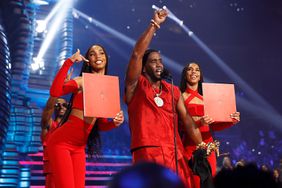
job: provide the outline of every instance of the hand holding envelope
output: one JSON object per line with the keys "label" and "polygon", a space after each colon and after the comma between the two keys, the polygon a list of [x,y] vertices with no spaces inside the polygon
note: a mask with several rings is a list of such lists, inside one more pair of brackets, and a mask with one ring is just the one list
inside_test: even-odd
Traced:
{"label": "hand holding envelope", "polygon": [[229,122],[240,121],[240,113],[236,111],[236,104],[235,93],[234,84],[223,84],[207,83],[203,83],[203,90],[204,106],[205,116],[202,118],[207,122],[205,123],[210,124],[214,122]]}
{"label": "hand holding envelope", "polygon": [[119,82],[118,77],[114,76],[102,75],[97,75],[89,73],[83,73],[83,89],[84,115],[86,117],[96,117],[109,118],[113,118],[114,123],[118,126],[123,119],[121,119],[122,114],[120,114],[120,99]]}
{"label": "hand holding envelope", "polygon": [[113,119],[113,121],[116,127],[118,127],[119,126],[123,123],[124,119],[123,111],[120,111]]}

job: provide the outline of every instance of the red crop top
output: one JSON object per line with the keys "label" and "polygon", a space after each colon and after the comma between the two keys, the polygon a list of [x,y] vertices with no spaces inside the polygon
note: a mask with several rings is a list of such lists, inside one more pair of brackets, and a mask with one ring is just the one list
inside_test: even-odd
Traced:
{"label": "red crop top", "polygon": [[192,99],[196,97],[200,99],[201,100],[203,100],[203,98],[198,92],[193,90],[189,88],[187,88],[186,91],[188,93],[190,93],[190,95],[185,101],[185,105],[188,111],[191,116],[204,116],[204,105],[202,104],[195,104],[193,103],[189,104]]}
{"label": "red crop top", "polygon": [[[203,96],[198,93],[198,91],[195,91],[187,87],[186,92],[191,94],[190,95],[185,101],[185,104],[186,108],[191,116],[204,116],[204,105],[202,104],[189,104],[192,99],[196,97],[202,100],[203,100]],[[203,131],[208,131],[209,127],[214,131],[219,131],[229,127],[233,125],[235,123],[225,122],[215,122],[210,125],[212,126],[200,126],[200,130]],[[197,121],[196,123],[199,124],[201,123]]]}

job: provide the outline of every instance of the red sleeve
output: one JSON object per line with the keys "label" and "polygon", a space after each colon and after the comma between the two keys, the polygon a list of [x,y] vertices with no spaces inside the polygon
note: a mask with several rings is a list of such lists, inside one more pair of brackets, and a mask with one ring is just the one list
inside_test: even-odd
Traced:
{"label": "red sleeve", "polygon": [[234,125],[234,123],[232,122],[216,122],[212,124],[211,124],[210,128],[214,131],[220,131],[224,129],[228,128]]}
{"label": "red sleeve", "polygon": [[104,118],[99,118],[97,121],[99,122],[97,123],[99,131],[108,131],[116,127],[113,121],[109,121],[108,119]]}
{"label": "red sleeve", "polygon": [[50,89],[50,95],[53,97],[58,97],[77,91],[78,86],[76,82],[73,80],[71,80],[67,82],[65,82],[69,68],[73,65],[73,62],[69,59],[67,59],[62,66],[55,77]]}

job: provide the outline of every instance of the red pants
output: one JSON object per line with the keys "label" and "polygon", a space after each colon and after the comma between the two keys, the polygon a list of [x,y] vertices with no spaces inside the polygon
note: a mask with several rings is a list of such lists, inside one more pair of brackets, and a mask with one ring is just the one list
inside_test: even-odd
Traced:
{"label": "red pants", "polygon": [[55,188],[54,180],[52,178],[52,172],[48,156],[47,150],[47,146],[43,146],[43,173],[45,177],[45,188]]}
{"label": "red pants", "polygon": [[52,173],[56,188],[85,188],[85,176],[86,168],[85,149],[89,133],[92,128],[92,126],[88,124],[84,123],[84,121],[74,116],[69,116],[68,120],[65,124],[58,128],[52,133],[48,139],[47,145],[48,149],[48,155],[53,173]]}
{"label": "red pants", "polygon": [[45,188],[55,188],[55,183],[53,178],[53,174],[51,173],[46,173],[45,176]]}
{"label": "red pants", "polygon": [[[148,161],[157,163],[166,167],[174,171],[174,173],[176,168],[175,161],[175,157],[174,148],[172,147],[144,147],[133,151],[132,155],[133,163],[141,162],[144,161]],[[178,153],[178,174],[186,186],[186,187],[190,187],[190,185],[189,170],[186,162],[183,157],[183,156],[179,150]]]}

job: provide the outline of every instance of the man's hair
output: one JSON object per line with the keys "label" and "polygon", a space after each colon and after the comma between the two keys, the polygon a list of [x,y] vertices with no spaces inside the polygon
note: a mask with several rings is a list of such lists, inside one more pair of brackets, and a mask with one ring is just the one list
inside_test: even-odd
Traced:
{"label": "man's hair", "polygon": [[147,49],[144,54],[142,60],[142,71],[147,61],[149,56],[152,52],[157,52],[158,53],[160,52],[154,49]]}

